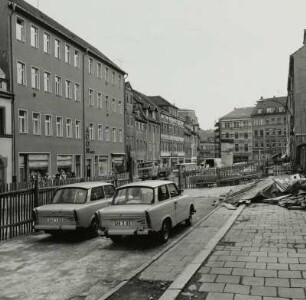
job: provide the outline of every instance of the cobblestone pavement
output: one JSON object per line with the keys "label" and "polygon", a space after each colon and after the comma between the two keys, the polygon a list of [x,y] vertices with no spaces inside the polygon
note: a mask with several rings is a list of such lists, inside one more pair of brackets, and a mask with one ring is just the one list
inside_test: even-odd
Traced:
{"label": "cobblestone pavement", "polygon": [[289,210],[276,206],[264,204],[253,204],[244,210],[234,223],[230,230],[220,242],[211,255],[189,282],[177,299],[236,300],[274,300],[297,299],[306,299],[306,212],[296,210]]}

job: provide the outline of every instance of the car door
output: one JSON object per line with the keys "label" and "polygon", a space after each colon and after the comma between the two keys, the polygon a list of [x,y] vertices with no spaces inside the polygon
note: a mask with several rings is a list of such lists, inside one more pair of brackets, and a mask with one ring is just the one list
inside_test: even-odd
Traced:
{"label": "car door", "polygon": [[184,201],[184,198],[179,192],[176,185],[173,183],[171,183],[167,185],[171,200],[174,204],[176,219],[176,223],[179,223],[185,220],[186,218],[186,209],[187,209],[186,205],[186,201]]}
{"label": "car door", "polygon": [[116,190],[113,185],[109,184],[111,185],[106,185],[102,188],[104,188],[105,200],[107,200],[108,206],[111,203],[114,196],[116,192]]}

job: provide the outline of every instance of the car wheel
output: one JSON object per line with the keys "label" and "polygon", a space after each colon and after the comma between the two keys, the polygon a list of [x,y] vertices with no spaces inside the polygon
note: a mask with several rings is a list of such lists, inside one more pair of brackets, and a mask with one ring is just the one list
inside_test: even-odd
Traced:
{"label": "car wheel", "polygon": [[94,219],[91,223],[90,228],[89,226],[89,230],[91,234],[93,237],[97,237],[98,235],[98,225],[96,221]]}
{"label": "car wheel", "polygon": [[114,243],[120,243],[122,240],[122,236],[120,235],[116,235],[112,236],[108,236],[112,241]]}
{"label": "car wheel", "polygon": [[160,240],[162,243],[166,243],[168,240],[170,235],[171,227],[170,222],[167,220],[165,220],[162,225],[162,227],[160,233]]}
{"label": "car wheel", "polygon": [[188,219],[185,220],[185,223],[187,226],[191,226],[192,224],[192,212],[190,208],[190,211]]}

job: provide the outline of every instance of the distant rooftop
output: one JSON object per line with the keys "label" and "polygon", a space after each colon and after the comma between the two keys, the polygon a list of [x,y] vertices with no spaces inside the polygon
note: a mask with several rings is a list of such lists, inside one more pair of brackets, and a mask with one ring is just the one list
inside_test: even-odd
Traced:
{"label": "distant rooftop", "polygon": [[261,98],[261,99],[257,101],[256,108],[265,108],[273,106],[275,107],[284,106],[286,105],[287,97],[285,96],[281,97],[277,97],[269,98]]}
{"label": "distant rooftop", "polygon": [[174,108],[178,108],[176,106],[172,104],[168,101],[162,97],[160,96],[148,96],[149,99],[158,106],[162,108],[162,107],[169,106],[170,106]]}
{"label": "distant rooftop", "polygon": [[220,120],[231,119],[235,119],[251,117],[251,115],[254,109],[254,107],[244,107],[240,108],[235,108],[234,110],[227,114],[221,117]]}

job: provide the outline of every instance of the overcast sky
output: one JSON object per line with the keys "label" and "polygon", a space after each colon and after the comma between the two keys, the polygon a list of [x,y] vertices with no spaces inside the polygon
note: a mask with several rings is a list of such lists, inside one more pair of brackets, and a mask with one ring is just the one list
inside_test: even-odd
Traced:
{"label": "overcast sky", "polygon": [[128,79],[134,88],[147,95],[160,95],[181,108],[195,109],[202,129],[212,128],[216,120],[236,107],[253,106],[260,97],[286,96],[289,55],[302,47],[304,27],[306,30],[306,0],[86,0],[26,0],[41,10],[96,47],[124,69],[129,74]]}

